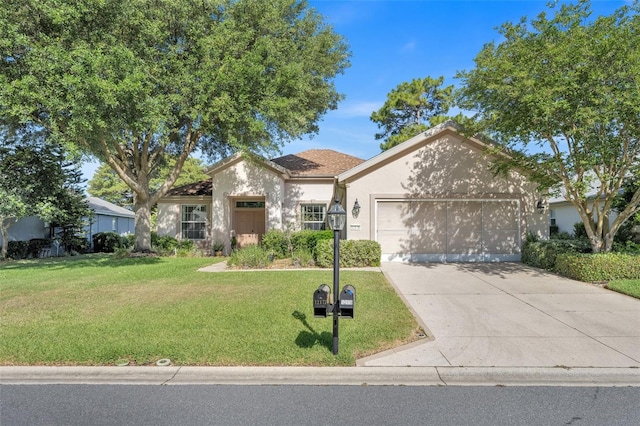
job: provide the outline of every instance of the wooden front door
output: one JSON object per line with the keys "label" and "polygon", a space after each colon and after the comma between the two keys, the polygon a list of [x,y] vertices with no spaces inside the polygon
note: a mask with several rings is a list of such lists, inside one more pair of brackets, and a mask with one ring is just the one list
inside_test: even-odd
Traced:
{"label": "wooden front door", "polygon": [[236,210],[234,219],[237,242],[237,246],[240,248],[249,245],[257,245],[260,241],[265,232],[265,208],[257,210]]}

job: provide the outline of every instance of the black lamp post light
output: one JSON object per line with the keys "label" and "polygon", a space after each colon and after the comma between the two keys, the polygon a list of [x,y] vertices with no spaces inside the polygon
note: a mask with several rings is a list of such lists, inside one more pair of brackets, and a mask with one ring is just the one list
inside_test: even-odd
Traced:
{"label": "black lamp post light", "polygon": [[353,318],[355,299],[355,287],[346,284],[341,293],[339,293],[339,252],[340,232],[344,228],[346,220],[346,213],[344,209],[336,198],[334,203],[329,210],[327,214],[327,218],[330,229],[334,231],[334,252],[333,275],[333,297],[330,299],[330,287],[323,283],[314,293],[313,297],[314,311],[314,317],[326,317],[328,312],[332,312],[333,316],[333,353],[335,356],[338,352],[339,326],[339,315],[348,318]]}

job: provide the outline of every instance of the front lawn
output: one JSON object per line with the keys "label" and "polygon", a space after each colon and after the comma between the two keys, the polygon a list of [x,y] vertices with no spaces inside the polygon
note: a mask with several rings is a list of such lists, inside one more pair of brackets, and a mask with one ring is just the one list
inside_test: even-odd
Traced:
{"label": "front lawn", "polygon": [[0,365],[112,365],[125,359],[132,365],[148,365],[167,357],[176,365],[353,365],[356,359],[413,340],[418,325],[381,273],[341,270],[341,283],[355,285],[357,292],[355,319],[340,319],[340,351],[338,356],[332,355],[332,320],[313,318],[312,293],[321,283],[332,284],[332,270],[203,273],[196,270],[219,260],[212,258],[135,258],[117,259],[110,255],[91,255],[76,258],[7,262],[0,263]]}
{"label": "front lawn", "polygon": [[613,280],[607,284],[607,288],[622,293],[638,298],[640,298],[640,280]]}

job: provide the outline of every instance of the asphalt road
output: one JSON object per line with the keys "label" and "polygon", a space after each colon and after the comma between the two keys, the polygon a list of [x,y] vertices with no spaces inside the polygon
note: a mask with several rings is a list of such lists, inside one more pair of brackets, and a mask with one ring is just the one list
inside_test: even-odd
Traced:
{"label": "asphalt road", "polygon": [[2,385],[0,389],[0,422],[1,426],[36,425],[334,425],[497,425],[635,425],[640,423],[640,387],[514,387],[310,386],[271,385],[255,386],[220,385],[151,386],[141,385]]}

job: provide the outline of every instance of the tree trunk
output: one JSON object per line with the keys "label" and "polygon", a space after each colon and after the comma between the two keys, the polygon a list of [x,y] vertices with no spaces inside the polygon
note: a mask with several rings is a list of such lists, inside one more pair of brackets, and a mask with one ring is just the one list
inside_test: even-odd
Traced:
{"label": "tree trunk", "polygon": [[[7,257],[8,247],[8,230],[10,223],[10,219],[0,218],[0,235],[2,239],[2,245],[0,255],[0,259],[4,259]],[[6,226],[5,224],[6,221]]]}
{"label": "tree trunk", "polygon": [[151,251],[151,204],[148,198],[141,197],[134,192],[135,231],[135,237],[134,252],[140,252],[147,253]]}

